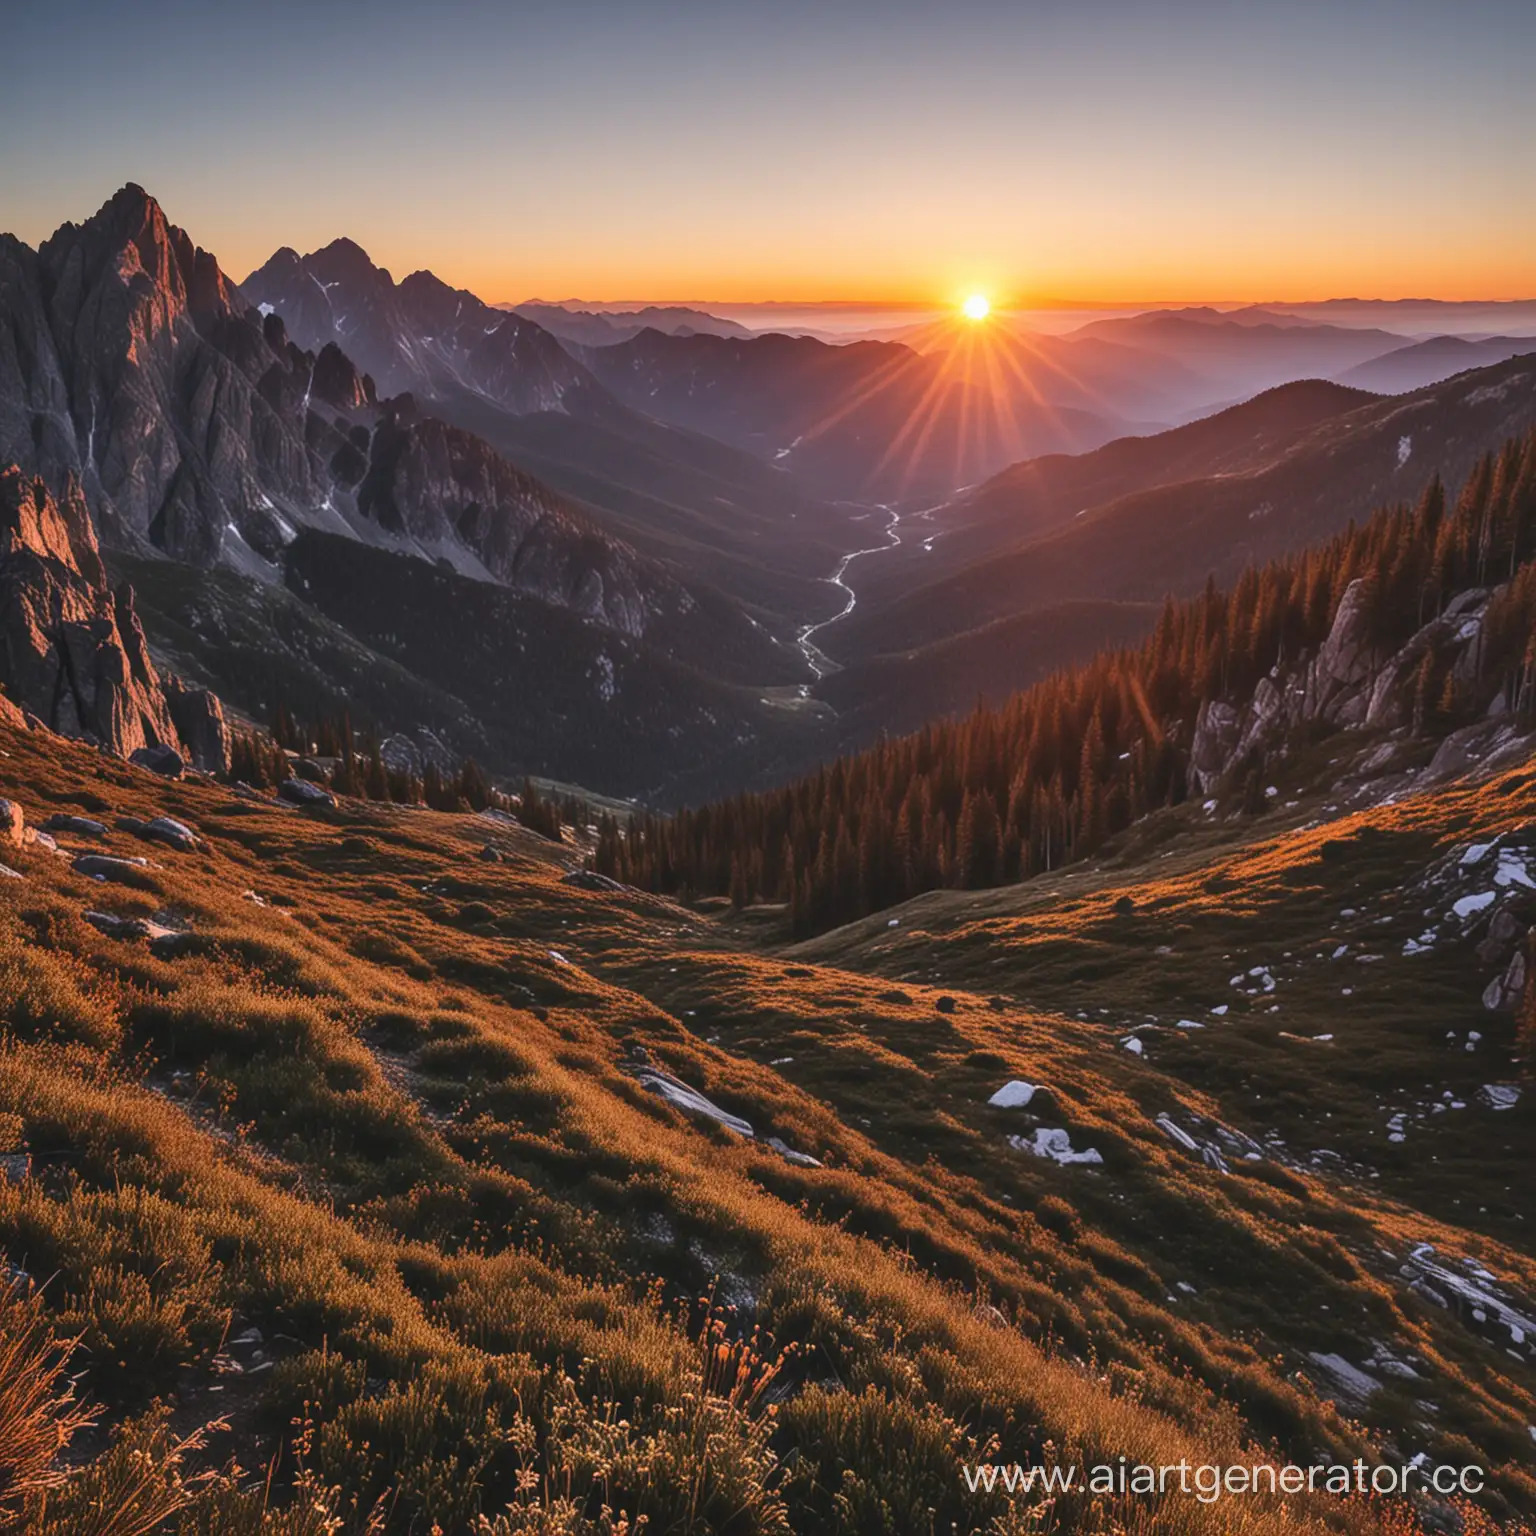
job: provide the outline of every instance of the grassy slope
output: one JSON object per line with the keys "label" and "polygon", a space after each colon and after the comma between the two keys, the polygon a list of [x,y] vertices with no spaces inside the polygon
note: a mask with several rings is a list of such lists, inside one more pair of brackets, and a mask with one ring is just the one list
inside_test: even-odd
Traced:
{"label": "grassy slope", "polygon": [[[1530,1346],[1493,1326],[1406,1303],[1411,1325],[1393,1341],[1371,1309],[1372,1296],[1406,1301],[1400,1263],[1416,1243],[1483,1264],[1529,1299],[1536,1274],[1531,1258],[1536,1209],[1526,1177],[1536,1140],[1528,1104],[1497,1113],[1479,1096],[1482,1086],[1520,1080],[1513,1016],[1484,1009],[1480,994],[1496,968],[1477,954],[1489,911],[1461,923],[1450,912],[1454,898],[1492,887],[1488,864],[1462,869],[1467,845],[1501,836],[1525,843],[1536,796],[1524,772],[1354,811],[1338,801],[1303,800],[1251,828],[1193,805],[1155,818],[1097,864],[988,894],[936,893],[797,947],[797,956],[923,985],[996,990],[1012,1005],[1055,1015],[1062,1039],[1088,1037],[1108,1072],[1121,1067],[1142,1117],[1170,1110],[1187,1127],[1204,1115],[1254,1138],[1267,1155],[1249,1171],[1295,1194],[1286,1170],[1307,1180],[1294,1218],[1332,1227],[1348,1255],[1346,1292],[1325,1298],[1286,1263],[1253,1270],[1240,1251],[1199,1255],[1183,1225],[1153,1218],[1168,1258],[1183,1252],[1203,1305],[1251,1310],[1248,1322],[1293,1350],[1336,1352],[1366,1364],[1375,1343],[1418,1340],[1420,1381],[1388,1384],[1365,1415],[1408,1445],[1433,1444],[1467,1408],[1464,1382],[1530,1424]],[[1528,924],[1534,913],[1529,894],[1515,887],[1498,894]],[[1530,1444],[1512,1436],[1505,1453],[1530,1464]],[[1403,950],[1431,928],[1437,941],[1420,953]],[[1336,1226],[1316,1215],[1328,1206],[1350,1211]],[[1276,979],[1272,992],[1248,974],[1258,966]],[[1021,1075],[1050,1082],[1045,1065]]]}
{"label": "grassy slope", "polygon": [[[167,1395],[181,1425],[228,1413],[244,1465],[257,1466],[309,1416],[309,1463],[365,1505],[387,1488],[396,1529],[430,1513],[447,1531],[511,1498],[520,1465],[653,1516],[653,1530],[778,1530],[873,1529],[875,1516],[839,1518],[833,1494],[888,1511],[892,1530],[984,1529],[1003,1501],[964,1495],[954,1464],[995,1435],[1000,1455],[1230,1459],[1241,1438],[1295,1457],[1354,1454],[1370,1440],[1498,1465],[1500,1497],[1532,1505],[1527,1368],[1407,1291],[1375,1255],[1419,1237],[1530,1287],[1515,1166],[1529,1151],[1528,1117],[1502,1117],[1511,1152],[1488,1176],[1515,1184],[1486,1222],[1450,1205],[1475,1172],[1451,1170],[1423,1213],[1408,1207],[1412,1167],[1365,1182],[1271,1157],[1223,1176],[1178,1150],[1150,1118],[1176,1105],[1258,1126],[1230,1076],[1287,1082],[1289,1052],[1267,1014],[1183,1041],[1164,1029],[1134,1061],[1103,1026],[1068,1016],[1089,999],[1127,1019],[1184,987],[1212,1000],[1238,947],[1276,948],[1280,927],[1333,921],[1311,887],[1317,831],[1251,848],[1213,830],[1155,868],[1159,914],[1127,923],[1111,911],[1121,888],[1152,896],[1144,866],[982,898],[934,897],[885,925],[823,937],[814,956],[764,954],[759,918],[718,921],[636,893],[594,893],[560,882],[577,856],[485,819],[351,805],[301,814],[201,784],[168,785],[76,745],[5,731],[0,786],[35,822],[52,810],[181,817],[205,839],[185,855],[111,831],[107,849],[154,859],[127,884],[94,882],[40,849],[7,853],[24,878],[0,881],[0,975],[10,1032],[0,1066],[0,1127],[32,1156],[32,1177],[0,1186],[0,1246],[83,1341],[84,1386],[118,1416]],[[1215,1530],[1375,1524],[1365,1508],[1172,1501],[1058,1505],[1059,1529]],[[1384,1342],[1428,1378],[1379,1393],[1356,1424],[1318,1397],[1304,1351],[1338,1349],[1358,1362],[1361,1335]],[[634,1043],[729,1109],[827,1165],[809,1169],[660,1104],[621,1067]],[[727,1394],[699,1339],[710,1291],[727,1334],[758,1323],[781,1366],[771,1417]],[[1505,798],[1461,793],[1384,813],[1411,864],[1442,838],[1530,814],[1529,786]],[[1104,1154],[1103,1170],[1062,1169],[1007,1147],[1029,1116],[984,1104],[1013,1075],[1050,1085],[1049,1119]],[[1435,986],[1361,997],[1334,1051],[1359,1071],[1403,1005],[1471,1008],[1452,954]],[[160,950],[106,937],[81,919],[86,907],[150,916],[191,931]],[[220,1343],[254,1324],[266,1358],[235,1374]],[[1279,971],[1288,1028],[1305,1022],[1302,984]],[[1314,1092],[1352,1103],[1342,1069]],[[1155,937],[1175,956],[1147,967]]]}

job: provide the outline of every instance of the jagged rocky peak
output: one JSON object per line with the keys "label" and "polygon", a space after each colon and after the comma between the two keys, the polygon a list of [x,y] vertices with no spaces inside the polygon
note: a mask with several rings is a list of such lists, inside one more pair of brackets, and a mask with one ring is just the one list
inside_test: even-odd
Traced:
{"label": "jagged rocky peak", "polygon": [[234,529],[237,549],[275,549],[284,535],[279,506],[292,523],[326,500],[325,462],[337,444],[309,432],[310,357],[289,343],[281,325],[260,317],[207,253],[171,222],[155,200],[137,185],[123,188],[87,221],[63,225],[35,254],[14,240],[0,245],[0,457],[44,477],[58,495],[71,475],[80,480],[102,538],[114,546],[159,551],[204,566],[227,557]]}
{"label": "jagged rocky peak", "polygon": [[[9,700],[51,730],[95,741],[124,758],[144,748],[167,747],[185,750],[137,615],[130,585],[111,590],[79,481],[71,477],[57,499],[43,480],[7,464],[0,468],[0,682]],[[217,699],[201,690],[183,690],[188,719],[223,716]],[[204,731],[202,767],[226,768],[228,739]]]}
{"label": "jagged rocky peak", "polygon": [[[109,199],[95,215],[81,224],[65,223],[40,247],[39,256],[51,282],[50,306],[58,320],[68,323],[91,319],[87,310],[93,302],[110,311],[103,285],[120,293],[145,324],[147,340],[185,311],[200,319],[228,316],[239,309],[238,291],[222,272],[212,254],[196,246],[184,231],[170,223],[157,201],[141,187],[131,182]],[[102,319],[117,322],[122,317],[104,312]]]}
{"label": "jagged rocky peak", "polygon": [[346,237],[340,237],[305,258],[305,263],[324,281],[348,281],[356,283],[373,283],[382,289],[394,287],[389,270],[374,263],[366,250],[356,242]]}
{"label": "jagged rocky peak", "polygon": [[244,280],[241,291],[264,310],[281,314],[297,343],[314,351],[334,341],[390,395],[413,392],[425,400],[455,397],[467,389],[516,414],[577,409],[601,415],[617,408],[612,398],[554,336],[527,319],[492,308],[468,290],[454,288],[426,269],[412,272],[398,284],[355,241],[340,239],[304,257],[285,247]]}
{"label": "jagged rocky peak", "polygon": [[463,316],[466,307],[471,308],[476,316],[482,317],[487,325],[498,323],[505,318],[500,312],[488,311],[483,302],[467,290],[455,289],[429,270],[420,269],[403,278],[398,289],[402,302],[413,319],[424,325],[446,329]]}

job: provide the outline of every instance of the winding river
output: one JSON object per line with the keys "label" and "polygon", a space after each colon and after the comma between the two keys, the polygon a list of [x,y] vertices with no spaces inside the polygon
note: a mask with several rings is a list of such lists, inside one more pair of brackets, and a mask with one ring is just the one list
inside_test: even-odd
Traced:
{"label": "winding river", "polygon": [[[846,593],[846,600],[841,610],[827,619],[802,626],[797,634],[796,643],[813,675],[813,681],[818,681],[840,668],[839,664],[827,657],[814,642],[813,636],[845,619],[854,611],[857,599],[856,592],[846,579],[849,568],[855,560],[897,547],[903,542],[899,530],[902,515],[889,505],[882,504],[872,509],[886,516],[885,541],[877,545],[859,549],[844,554],[832,574],[823,580]],[[808,686],[801,689],[802,694],[807,691]]]}

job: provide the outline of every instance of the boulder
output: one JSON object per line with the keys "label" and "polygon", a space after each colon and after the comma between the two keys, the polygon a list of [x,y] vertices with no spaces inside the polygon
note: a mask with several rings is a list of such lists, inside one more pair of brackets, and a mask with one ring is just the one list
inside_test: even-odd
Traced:
{"label": "boulder", "polygon": [[1364,578],[1358,578],[1345,589],[1328,636],[1319,651],[1315,665],[1317,690],[1315,712],[1326,715],[1331,704],[1340,694],[1358,691],[1370,680],[1379,664],[1379,659],[1369,641],[1369,588]]}
{"label": "boulder", "polygon": [[141,917],[126,917],[88,909],[84,914],[85,920],[107,936],[125,940],[162,938],[172,936],[176,931]]}
{"label": "boulder", "polygon": [[134,817],[125,816],[118,819],[116,824],[119,829],[146,840],[157,841],[184,852],[196,851],[200,841],[194,832],[183,823],[166,816],[160,816],[147,821]]}
{"label": "boulder", "polygon": [[196,947],[199,941],[195,934],[185,929],[168,927],[151,919],[139,917],[124,917],[104,912],[88,910],[84,914],[85,920],[107,936],[126,942],[148,939],[151,952],[161,959],[175,958]]}
{"label": "boulder", "polygon": [[1492,979],[1484,990],[1482,1001],[1485,1008],[1492,1011],[1517,1009],[1525,992],[1528,969],[1525,954],[1521,951],[1516,951],[1503,972]]}
{"label": "boulder", "polygon": [[626,888],[618,881],[592,870],[574,870],[561,877],[561,884],[594,892],[621,892]]}
{"label": "boulder", "polygon": [[129,761],[162,777],[177,780],[183,777],[186,765],[185,760],[177,750],[167,745],[157,744],[138,748],[129,754]]}
{"label": "boulder", "polygon": [[431,731],[423,727],[416,727],[412,735],[392,734],[380,742],[380,757],[388,769],[421,777],[429,764],[434,765],[445,775],[452,775],[459,768],[459,758]]}
{"label": "boulder", "polygon": [[0,841],[20,845],[26,840],[26,828],[24,814],[21,807],[15,802],[8,799],[0,799]]}
{"label": "boulder", "polygon": [[98,854],[86,854],[75,857],[72,867],[75,872],[97,880],[140,885],[144,871],[148,868],[148,860],[143,858],[127,858]]}
{"label": "boulder", "polygon": [[42,824],[44,829],[53,833],[64,832],[82,836],[101,837],[105,836],[108,830],[105,824],[92,818],[64,813],[54,813]]}
{"label": "boulder", "polygon": [[154,818],[148,823],[146,833],[150,838],[166,843],[183,851],[194,851],[199,845],[200,840],[193,831],[184,824],[170,817],[162,815]]}
{"label": "boulder", "polygon": [[304,779],[290,778],[278,786],[277,794],[279,799],[298,806],[313,806],[318,805],[335,806],[336,798],[329,789]]}
{"label": "boulder", "polygon": [[393,772],[404,773],[419,778],[423,772],[423,756],[415,742],[405,735],[393,734],[383,739],[379,745],[379,756],[386,768]]}
{"label": "boulder", "polygon": [[1231,761],[1241,732],[1241,720],[1238,710],[1228,703],[1216,700],[1208,700],[1200,706],[1191,751],[1191,770],[1203,793],[1210,793],[1217,788]]}
{"label": "boulder", "polygon": [[191,686],[172,674],[166,679],[165,696],[170,715],[194,765],[203,772],[223,774],[229,771],[231,736],[219,698],[209,690]]}

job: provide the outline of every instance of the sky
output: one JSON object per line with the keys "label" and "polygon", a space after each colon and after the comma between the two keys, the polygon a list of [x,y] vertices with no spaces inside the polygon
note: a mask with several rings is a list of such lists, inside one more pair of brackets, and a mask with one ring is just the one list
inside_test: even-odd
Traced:
{"label": "sky", "polygon": [[0,101],[0,227],[35,245],[65,219],[86,217],[125,181],[139,181],[238,281],[282,244],[307,252],[345,233],[399,277],[422,266],[492,302],[544,298],[950,304],[974,289],[1014,305],[1426,296],[1477,300],[1536,297],[1536,97],[1526,78],[1536,53],[1534,0],[1056,0],[952,0],[946,4],[600,0],[518,3],[274,0],[259,7],[179,0],[0,0],[9,66]]}

